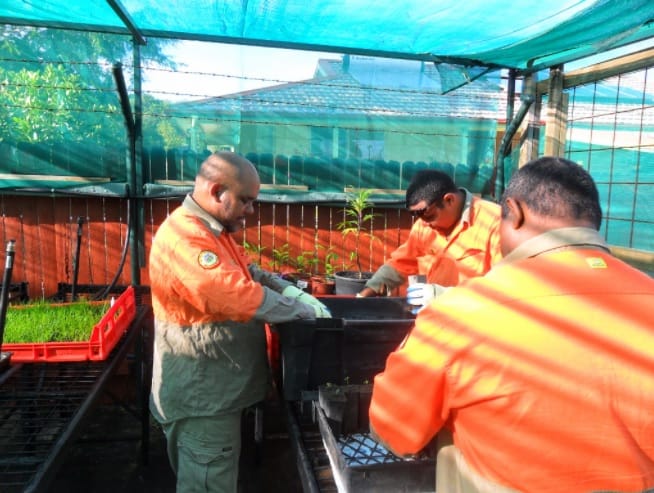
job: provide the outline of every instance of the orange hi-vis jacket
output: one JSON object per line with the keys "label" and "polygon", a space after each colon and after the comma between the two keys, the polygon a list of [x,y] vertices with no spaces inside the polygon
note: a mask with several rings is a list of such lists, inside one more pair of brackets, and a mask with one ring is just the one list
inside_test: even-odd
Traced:
{"label": "orange hi-vis jacket", "polygon": [[400,348],[388,356],[385,371],[375,376],[370,414],[371,431],[388,447],[400,455],[419,453],[444,426],[449,429],[466,462],[483,477],[499,485],[527,492],[546,492],[641,491],[654,487],[654,314],[654,279],[610,255],[596,231],[584,228],[562,228],[525,242],[483,277],[473,279],[447,291],[418,314],[414,328]]}
{"label": "orange hi-vis jacket", "polygon": [[304,318],[315,318],[315,309],[278,293],[291,284],[249,265],[245,252],[216,221],[196,204],[191,197],[187,197],[182,205],[172,212],[159,228],[153,241],[149,262],[152,303],[155,321],[151,410],[160,423],[191,416],[209,416],[245,408],[263,399],[268,388],[269,374],[266,350],[265,324]]}
{"label": "orange hi-vis jacket", "polygon": [[415,221],[406,241],[395,250],[387,261],[365,285],[379,292],[382,284],[391,290],[404,283],[409,275],[422,274],[427,276],[427,283],[438,284],[444,286],[454,286],[466,279],[483,275],[496,263],[501,259],[499,240],[500,209],[499,205],[472,195],[465,188],[466,198],[462,218],[448,237],[429,227],[423,220]]}

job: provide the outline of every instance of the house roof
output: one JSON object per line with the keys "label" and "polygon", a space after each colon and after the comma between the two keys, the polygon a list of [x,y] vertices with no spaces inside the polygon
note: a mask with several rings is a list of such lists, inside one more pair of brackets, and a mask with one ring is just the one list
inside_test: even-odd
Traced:
{"label": "house roof", "polygon": [[486,75],[447,94],[441,94],[443,87],[442,72],[434,64],[415,61],[380,59],[366,57],[346,56],[341,60],[320,59],[313,79],[176,104],[176,110],[183,114],[205,115],[237,113],[294,116],[330,116],[334,117],[385,116],[400,118],[468,118],[497,120],[502,117],[506,96],[500,85],[499,77]]}

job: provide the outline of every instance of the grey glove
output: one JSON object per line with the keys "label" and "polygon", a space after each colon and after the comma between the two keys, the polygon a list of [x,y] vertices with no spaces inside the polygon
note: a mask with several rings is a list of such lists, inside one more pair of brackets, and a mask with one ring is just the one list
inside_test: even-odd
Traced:
{"label": "grey glove", "polygon": [[296,299],[301,302],[309,305],[313,307],[316,314],[316,318],[333,318],[328,308],[321,302],[313,296],[292,285],[287,287],[282,291],[282,295],[285,296]]}

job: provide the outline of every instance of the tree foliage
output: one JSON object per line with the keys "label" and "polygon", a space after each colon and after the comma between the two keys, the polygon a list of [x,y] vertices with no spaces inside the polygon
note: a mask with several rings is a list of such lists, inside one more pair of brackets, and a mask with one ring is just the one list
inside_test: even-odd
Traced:
{"label": "tree foliage", "polygon": [[[88,32],[4,25],[0,27],[0,140],[12,143],[63,144],[74,142],[94,142],[98,145],[117,148],[126,145],[126,130],[112,69],[113,64],[119,62],[130,72],[133,65],[133,46],[130,36]],[[143,119],[144,142],[161,145],[176,146],[185,143],[185,133],[165,120],[168,103],[151,97],[143,97],[143,114],[157,115]],[[141,47],[142,57],[161,66],[174,68],[174,64],[164,55],[163,47],[173,41],[149,40],[147,47]]]}

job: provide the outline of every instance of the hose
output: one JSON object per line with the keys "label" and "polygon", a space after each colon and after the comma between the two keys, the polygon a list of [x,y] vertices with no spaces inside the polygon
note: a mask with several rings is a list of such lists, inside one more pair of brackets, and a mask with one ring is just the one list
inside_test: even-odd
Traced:
{"label": "hose", "polygon": [[79,216],[77,220],[78,227],[77,230],[77,235],[76,250],[75,255],[73,261],[73,281],[71,289],[71,301],[76,301],[77,297],[77,287],[79,272],[79,260],[81,247],[82,233],[82,226],[84,222],[84,217]]}
{"label": "hose", "polygon": [[124,267],[126,260],[130,242],[131,230],[131,201],[128,197],[127,202],[127,234],[118,268],[116,273],[110,284],[104,289],[97,293],[92,299],[95,301],[105,299],[115,287]]}

